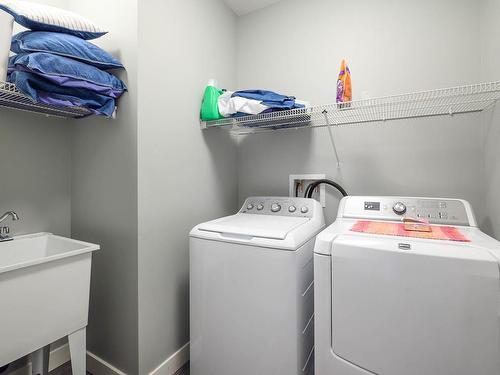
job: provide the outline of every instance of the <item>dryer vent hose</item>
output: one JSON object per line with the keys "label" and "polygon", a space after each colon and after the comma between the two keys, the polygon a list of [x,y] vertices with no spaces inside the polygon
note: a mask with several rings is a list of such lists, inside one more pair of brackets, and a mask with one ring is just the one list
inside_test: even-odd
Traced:
{"label": "dryer vent hose", "polygon": [[331,186],[338,190],[342,195],[343,197],[348,196],[348,195],[345,189],[337,183],[331,180],[327,179],[321,179],[315,181],[308,185],[308,186],[305,192],[304,197],[309,198],[311,198],[313,194],[315,188],[321,184],[326,184]]}

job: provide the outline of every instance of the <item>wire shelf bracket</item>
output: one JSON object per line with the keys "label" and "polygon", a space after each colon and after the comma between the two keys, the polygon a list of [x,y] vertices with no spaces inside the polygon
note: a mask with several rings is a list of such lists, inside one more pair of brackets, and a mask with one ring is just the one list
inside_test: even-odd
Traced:
{"label": "wire shelf bracket", "polygon": [[333,135],[332,124],[330,124],[330,122],[328,118],[328,111],[325,109],[323,113],[325,117],[325,123],[327,124],[328,134],[329,132],[329,137],[334,153],[337,165],[337,168],[340,168],[340,160],[335,142],[335,139]]}
{"label": "wire shelf bracket", "polygon": [[0,81],[0,107],[39,114],[61,118],[80,118],[93,114],[90,110],[80,107],[61,107],[37,103],[17,89],[15,85],[11,83]]}

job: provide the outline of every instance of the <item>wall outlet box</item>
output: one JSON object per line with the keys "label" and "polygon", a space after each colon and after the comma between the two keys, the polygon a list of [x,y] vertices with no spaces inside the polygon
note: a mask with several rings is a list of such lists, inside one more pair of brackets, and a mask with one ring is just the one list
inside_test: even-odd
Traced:
{"label": "wall outlet box", "polygon": [[[303,197],[307,187],[312,183],[317,180],[323,179],[327,178],[325,174],[293,174],[289,176],[289,196],[292,197],[297,197],[295,196]],[[325,191],[325,184],[321,184],[315,189],[313,193],[312,198],[317,200],[324,207],[326,206]]]}

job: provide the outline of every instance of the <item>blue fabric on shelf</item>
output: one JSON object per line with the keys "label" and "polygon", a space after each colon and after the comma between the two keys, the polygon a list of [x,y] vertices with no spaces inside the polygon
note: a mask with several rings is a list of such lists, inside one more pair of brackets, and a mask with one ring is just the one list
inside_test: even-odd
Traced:
{"label": "blue fabric on shelf", "polygon": [[108,90],[108,95],[118,98],[123,92],[127,90],[126,85],[116,77],[93,66],[66,57],[40,52],[35,53],[22,54],[11,57],[9,61],[9,67],[17,71],[19,66],[23,67],[29,71],[46,77],[48,79],[61,81],[61,76],[71,81],[84,81],[91,84],[96,85]]}
{"label": "blue fabric on shelf", "polygon": [[35,102],[49,105],[67,107],[83,107],[91,110],[94,114],[108,117],[112,117],[115,107],[115,99],[105,95],[100,94],[92,90],[82,88],[64,87],[53,83],[47,80],[42,76],[25,71],[11,70],[8,77],[9,82],[15,84],[17,88]]}
{"label": "blue fabric on shelf", "polygon": [[[260,101],[260,103],[269,107],[260,114],[285,110],[300,109],[305,108],[305,105],[297,103],[295,97],[279,94],[275,92],[264,90],[241,90],[233,93],[232,96],[238,96],[248,99]],[[296,114],[300,119],[300,121],[290,121],[290,119],[270,118],[265,122],[267,129],[273,129],[296,128],[310,125],[310,114],[300,111],[301,113]],[[251,124],[244,124],[244,117],[250,115],[238,112],[231,116],[237,121],[242,121],[244,127],[260,127],[259,123]]]}
{"label": "blue fabric on shelf", "polygon": [[235,91],[231,96],[237,96],[255,100],[261,101],[261,103],[269,107],[269,110],[287,110],[299,108],[304,108],[305,106],[301,104],[296,103],[295,97],[282,95],[275,92],[264,90],[241,90],[239,91]]}
{"label": "blue fabric on shelf", "polygon": [[40,52],[44,52],[71,58],[104,70],[124,68],[120,61],[99,47],[85,40],[73,35],[60,33],[41,31],[27,31],[16,34],[12,39],[11,46],[11,51],[18,54]]}

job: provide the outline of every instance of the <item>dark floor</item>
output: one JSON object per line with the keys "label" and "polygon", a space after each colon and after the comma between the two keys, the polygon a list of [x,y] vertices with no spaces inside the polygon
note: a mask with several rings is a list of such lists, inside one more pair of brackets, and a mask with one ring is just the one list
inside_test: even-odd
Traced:
{"label": "dark floor", "polygon": [[189,367],[189,363],[188,363],[180,369],[174,374],[177,375],[189,375],[190,373]]}
{"label": "dark floor", "polygon": [[[72,375],[71,366],[70,362],[68,362],[63,365],[51,371],[49,375]],[[189,370],[189,363],[187,363],[187,364],[177,371],[174,375],[189,375],[190,371]],[[87,375],[92,375],[91,373],[87,372]]]}
{"label": "dark floor", "polygon": [[[50,375],[72,375],[71,364],[71,362],[66,362],[66,363],[59,367],[53,370],[48,374]],[[87,372],[87,375],[92,375],[91,373]]]}

